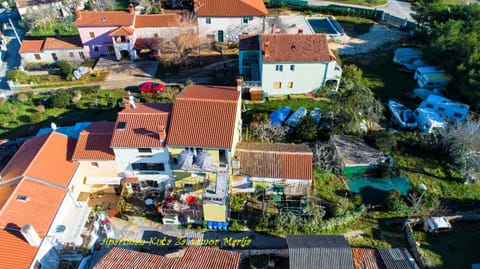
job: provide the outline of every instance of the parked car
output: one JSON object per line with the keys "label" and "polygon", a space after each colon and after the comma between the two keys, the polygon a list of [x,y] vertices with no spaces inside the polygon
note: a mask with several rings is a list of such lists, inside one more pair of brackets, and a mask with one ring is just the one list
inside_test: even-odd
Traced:
{"label": "parked car", "polygon": [[145,82],[139,85],[139,92],[142,93],[159,93],[164,91],[164,85],[160,83],[150,82]]}
{"label": "parked car", "polygon": [[73,75],[72,80],[75,80],[79,79],[84,75],[90,72],[90,70],[89,68],[84,66],[80,66],[79,68],[73,71]]}
{"label": "parked car", "polygon": [[428,230],[430,233],[447,232],[451,230],[452,229],[452,225],[450,223],[445,217],[430,217],[427,221],[428,226]]}

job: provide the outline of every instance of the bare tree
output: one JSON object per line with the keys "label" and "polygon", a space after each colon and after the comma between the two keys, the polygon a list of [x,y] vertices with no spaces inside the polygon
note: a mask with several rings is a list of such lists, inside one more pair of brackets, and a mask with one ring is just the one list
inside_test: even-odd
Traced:
{"label": "bare tree", "polygon": [[171,33],[171,36],[165,38],[162,47],[162,60],[165,64],[170,65],[176,65],[180,64],[189,65],[189,55],[197,50],[199,46],[199,39],[198,34],[196,31],[196,18],[190,13],[184,13],[181,18],[180,23],[176,31]]}
{"label": "bare tree", "polygon": [[463,174],[467,177],[472,173],[480,171],[480,119],[469,118],[464,122],[458,122],[449,127],[443,137],[443,143],[450,155],[450,158]]}
{"label": "bare tree", "polygon": [[116,1],[114,0],[93,0],[92,2],[91,0],[91,4],[90,8],[93,9],[105,11],[110,10],[114,10],[114,9],[116,5]]}
{"label": "bare tree", "polygon": [[322,172],[332,172],[338,175],[343,174],[343,165],[340,158],[336,152],[335,147],[331,141],[323,142],[318,140],[313,147],[314,167],[318,170]]}
{"label": "bare tree", "polygon": [[23,21],[23,22],[27,29],[29,29],[40,28],[45,30],[47,29],[51,29],[52,25],[53,25],[57,22],[60,17],[60,13],[59,10],[52,8],[41,8],[36,10],[35,10],[28,14],[28,15]]}
{"label": "bare tree", "polygon": [[275,126],[272,126],[270,120],[269,120],[259,123],[255,122],[250,125],[252,135],[257,139],[263,142],[270,143],[278,142],[282,142],[285,140],[286,134],[285,130],[279,125]]}

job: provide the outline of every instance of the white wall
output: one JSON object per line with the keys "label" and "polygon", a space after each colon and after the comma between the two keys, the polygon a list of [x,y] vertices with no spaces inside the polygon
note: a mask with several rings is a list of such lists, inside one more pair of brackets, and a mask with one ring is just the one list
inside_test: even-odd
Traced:
{"label": "white wall", "polygon": [[[327,68],[327,62],[317,63],[266,63],[264,62],[262,66],[262,89],[270,96],[292,94],[307,93],[324,85],[326,78],[329,77],[326,73]],[[274,89],[274,82],[281,82],[281,89]],[[283,71],[276,71],[276,65],[283,65]],[[289,89],[288,84],[289,82],[293,82],[293,87]],[[290,65],[295,65],[294,71],[290,71]],[[336,66],[336,62],[330,62],[328,65]],[[329,71],[332,67],[328,66]]]}
{"label": "white wall", "polygon": [[[52,63],[56,61],[52,58],[52,53],[56,53],[59,61],[63,60],[71,62],[80,62],[85,60],[80,56],[80,52],[82,53],[84,52],[82,48],[77,49],[65,50],[50,50],[37,53],[25,53],[21,53],[22,60],[26,63]],[[35,57],[35,54],[40,54],[40,59],[37,60]],[[73,54],[73,58],[70,54],[71,51]]]}
{"label": "white wall", "polygon": [[207,17],[199,17],[198,20],[199,35],[201,40],[206,40],[208,35],[214,35],[216,41],[218,41],[218,31],[223,29],[224,35],[224,41],[238,41],[238,36],[243,33],[254,34],[260,34],[264,32],[264,27],[265,17],[255,17],[247,23],[243,23],[243,17],[210,17],[211,23],[207,25],[206,21]]}
{"label": "white wall", "polygon": [[[95,192],[103,188],[102,187],[96,186],[89,185],[85,185],[85,177],[117,177],[121,176],[121,171],[119,169],[115,160],[105,160],[101,161],[91,160],[81,160],[77,169],[72,179],[70,189],[73,193],[74,197],[78,197],[81,192]],[[92,162],[96,162],[98,164],[98,168],[92,165]],[[112,187],[107,185],[103,187],[104,188]]]}
{"label": "white wall", "polygon": [[[116,159],[117,164],[120,171],[124,171],[126,170],[131,171],[131,163],[141,162],[148,163],[163,163],[166,170],[158,173],[164,175],[171,177],[173,176],[169,163],[169,154],[167,148],[152,148],[152,153],[147,153],[139,152],[137,148],[113,148]],[[156,175],[134,175],[141,180],[153,179]],[[142,156],[151,156],[149,157],[140,157]]]}
{"label": "white wall", "polygon": [[135,28],[135,32],[136,38],[154,38],[157,33],[158,37],[164,40],[170,40],[182,34],[193,33],[197,32],[196,31],[196,27],[190,27],[184,26],[186,27],[157,27]]}

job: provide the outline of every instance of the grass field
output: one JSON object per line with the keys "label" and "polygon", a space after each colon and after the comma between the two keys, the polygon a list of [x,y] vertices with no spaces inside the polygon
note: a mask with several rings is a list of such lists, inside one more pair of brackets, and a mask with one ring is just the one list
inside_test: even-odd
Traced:
{"label": "grass field", "polygon": [[480,226],[478,222],[453,222],[452,225],[453,229],[449,232],[436,234],[427,234],[421,231],[413,232],[416,239],[421,242],[420,248],[427,259],[427,263],[432,268],[448,268],[467,269],[471,268],[471,264],[480,262],[478,254],[480,238]]}
{"label": "grass field", "polygon": [[376,23],[372,20],[368,19],[359,17],[341,16],[335,16],[335,20],[339,22],[342,27],[347,35],[353,37],[357,37],[367,33],[371,30],[369,29]]}
{"label": "grass field", "polygon": [[383,5],[387,3],[387,0],[333,0],[330,2],[335,2],[347,4],[351,4],[355,5],[366,6],[370,7]]}

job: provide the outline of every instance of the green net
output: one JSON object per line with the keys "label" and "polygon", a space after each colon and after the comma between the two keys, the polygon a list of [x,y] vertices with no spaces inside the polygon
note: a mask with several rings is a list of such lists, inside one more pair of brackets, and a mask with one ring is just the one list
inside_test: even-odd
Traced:
{"label": "green net", "polygon": [[387,193],[396,188],[404,197],[408,192],[411,189],[412,185],[408,178],[403,176],[392,178],[370,178],[366,177],[367,166],[363,166],[361,167],[345,167],[344,172],[344,177],[346,178],[346,182],[351,192],[361,195],[364,203],[369,204],[379,204],[383,202]]}

